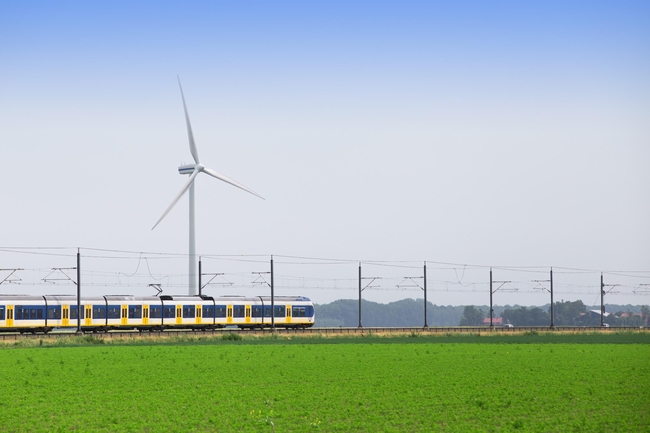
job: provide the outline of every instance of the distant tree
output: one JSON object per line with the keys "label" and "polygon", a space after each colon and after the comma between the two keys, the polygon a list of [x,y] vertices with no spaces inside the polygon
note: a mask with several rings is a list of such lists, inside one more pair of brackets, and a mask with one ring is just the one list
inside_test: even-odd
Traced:
{"label": "distant tree", "polygon": [[475,326],[482,325],[485,315],[483,311],[472,306],[465,306],[463,313],[460,320],[460,326]]}
{"label": "distant tree", "polygon": [[[422,326],[424,317],[422,299],[405,299],[386,304],[363,300],[362,305],[363,327],[413,327]],[[460,323],[471,326],[481,325],[483,319],[487,314],[489,306],[472,306],[468,307],[435,305],[429,302],[427,308],[428,326],[456,326]],[[319,304],[315,306],[317,327],[356,327],[358,323],[358,299],[338,300],[328,304]],[[587,307],[581,301],[565,302],[554,303],[555,324],[559,326],[588,325],[598,326],[600,322],[599,314],[588,313],[581,317],[580,313],[586,313],[588,309],[599,310],[599,306]],[[543,309],[536,307],[528,308],[517,305],[494,306],[494,317],[500,316],[516,326],[545,326],[550,323],[549,314],[544,311],[548,305]],[[607,305],[614,312],[603,320],[611,326],[650,326],[650,310],[649,306],[615,305]],[[626,310],[643,314],[630,318],[620,317]]]}
{"label": "distant tree", "polygon": [[[554,307],[555,325],[564,326],[571,326],[576,325],[576,319],[580,317],[580,313],[585,313],[587,310],[585,304],[580,300],[571,302],[569,301],[555,302]],[[550,313],[550,306],[549,308],[549,315]]]}
{"label": "distant tree", "polygon": [[650,307],[649,307],[645,305],[641,307],[641,319],[643,326],[650,326]]}
{"label": "distant tree", "polygon": [[550,325],[550,315],[538,307],[534,307],[529,310],[527,307],[521,307],[517,309],[507,309],[502,312],[501,315],[505,323],[510,323],[516,326],[543,326]]}
{"label": "distant tree", "polygon": [[[385,304],[362,300],[362,326],[367,327],[415,327],[422,326],[424,322],[423,300],[407,299]],[[358,300],[349,299],[347,300],[338,300],[328,304],[315,304],[316,327],[356,327],[358,323]],[[429,302],[427,308],[428,326],[456,326],[459,322],[463,310],[463,306],[437,306]]]}

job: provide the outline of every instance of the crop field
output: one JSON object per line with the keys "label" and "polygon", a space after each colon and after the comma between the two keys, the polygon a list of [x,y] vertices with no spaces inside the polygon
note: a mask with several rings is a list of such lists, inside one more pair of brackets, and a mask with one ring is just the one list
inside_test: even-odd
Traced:
{"label": "crop field", "polygon": [[277,432],[328,431],[332,432],[419,431],[486,431],[593,432],[650,431],[650,346],[647,335],[627,337],[627,344],[609,343],[515,342],[509,344],[483,337],[465,342],[440,338],[359,338],[354,340],[228,341],[215,340],[172,344],[104,344],[64,347],[0,347],[0,431],[15,432],[45,431],[166,432],[260,431]]}

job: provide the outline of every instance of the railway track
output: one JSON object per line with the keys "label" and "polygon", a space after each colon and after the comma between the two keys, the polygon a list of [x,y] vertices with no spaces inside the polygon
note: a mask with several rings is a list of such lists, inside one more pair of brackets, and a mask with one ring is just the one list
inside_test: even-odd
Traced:
{"label": "railway track", "polygon": [[552,328],[548,327],[538,326],[534,327],[518,327],[514,328],[498,327],[391,327],[349,327],[327,328],[246,330],[242,329],[231,329],[227,328],[211,330],[170,330],[162,332],[116,331],[111,331],[104,333],[94,333],[90,332],[78,334],[70,330],[55,330],[47,334],[28,334],[12,333],[0,334],[0,341],[16,341],[26,339],[52,339],[91,336],[98,339],[110,340],[115,339],[151,339],[164,338],[172,336],[219,336],[230,333],[242,335],[261,336],[276,334],[283,336],[304,335],[336,336],[373,334],[382,335],[388,334],[423,335],[438,335],[448,333],[464,334],[473,333],[483,333],[516,334],[533,331],[540,332],[604,332],[631,331],[650,332],[650,328],[628,327],[573,327],[565,326]]}

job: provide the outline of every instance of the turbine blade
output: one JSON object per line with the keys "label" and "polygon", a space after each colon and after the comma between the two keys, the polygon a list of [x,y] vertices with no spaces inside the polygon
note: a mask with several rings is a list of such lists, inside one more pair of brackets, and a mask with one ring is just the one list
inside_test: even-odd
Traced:
{"label": "turbine blade", "polygon": [[181,93],[184,110],[187,128],[190,150],[196,164],[200,163],[197,149],[195,143],[190,121],[188,112],[180,80],[180,79],[177,75],[179,86]]}
{"label": "turbine blade", "polygon": [[202,171],[207,174],[222,181],[241,189],[262,199],[265,200],[263,197],[250,189],[232,179],[213,170],[206,168],[205,167]]}
{"label": "turbine blade", "polygon": [[191,175],[186,183],[160,218],[152,228],[153,231],[156,226],[160,223],[171,210],[190,186],[200,171],[201,170],[195,169]]}

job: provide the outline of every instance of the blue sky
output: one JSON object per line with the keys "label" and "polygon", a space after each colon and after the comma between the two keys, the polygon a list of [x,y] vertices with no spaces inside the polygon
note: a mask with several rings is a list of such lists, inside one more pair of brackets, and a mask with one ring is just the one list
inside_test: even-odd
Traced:
{"label": "blue sky", "polygon": [[[4,204],[11,212],[2,212],[4,246],[81,246],[133,251],[186,252],[187,203],[182,201],[153,233],[150,229],[183,183],[175,167],[190,160],[176,75],[181,77],[202,161],[267,197],[263,202],[206,177],[197,184],[197,248],[204,254],[272,254],[391,261],[407,260],[518,266],[562,266],[602,270],[650,270],[650,193],[650,86],[650,4],[625,2],[305,2],[0,2],[0,139],[2,146]],[[375,295],[380,301],[405,295],[388,291]],[[338,297],[342,294],[315,291],[311,297]],[[331,271],[312,270],[326,278],[340,278]]]}

